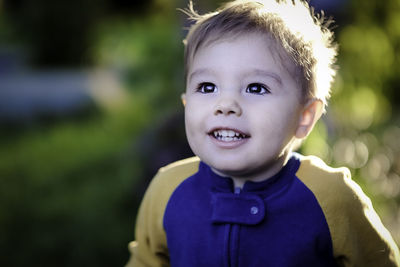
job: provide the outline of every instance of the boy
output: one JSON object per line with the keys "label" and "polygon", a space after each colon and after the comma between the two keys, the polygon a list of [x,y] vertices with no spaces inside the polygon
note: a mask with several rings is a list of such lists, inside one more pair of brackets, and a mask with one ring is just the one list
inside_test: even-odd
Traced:
{"label": "boy", "polygon": [[136,231],[137,242],[130,243],[132,256],[128,266],[378,266],[395,266],[399,264],[399,252],[392,238],[373,209],[370,201],[350,178],[347,168],[332,169],[315,157],[305,157],[291,152],[295,143],[308,135],[323,111],[335,71],[333,67],[336,51],[332,35],[323,22],[312,14],[307,3],[299,0],[290,1],[261,0],[257,1],[232,1],[216,12],[201,17],[195,13],[191,4],[188,12],[196,22],[190,29],[185,44],[186,92],[183,96],[186,132],[189,144],[197,157],[177,162],[161,169],[152,182],[144,198],[139,212]]}

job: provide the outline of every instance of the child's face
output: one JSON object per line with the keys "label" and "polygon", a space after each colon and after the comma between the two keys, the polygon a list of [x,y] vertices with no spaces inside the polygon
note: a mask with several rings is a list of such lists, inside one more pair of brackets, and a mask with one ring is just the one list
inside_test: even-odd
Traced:
{"label": "child's face", "polygon": [[188,73],[187,88],[185,97],[185,122],[188,141],[194,153],[214,169],[217,173],[233,177],[244,178],[256,181],[265,179],[277,172],[283,165],[298,127],[299,117],[303,107],[301,99],[301,87],[283,66],[277,53],[274,42],[261,34],[253,33],[237,38],[228,38],[200,48],[194,57]]}

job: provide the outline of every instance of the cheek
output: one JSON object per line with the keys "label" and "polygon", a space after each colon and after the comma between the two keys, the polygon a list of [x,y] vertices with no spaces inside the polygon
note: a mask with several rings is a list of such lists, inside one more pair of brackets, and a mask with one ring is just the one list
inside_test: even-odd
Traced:
{"label": "cheek", "polygon": [[205,120],[210,117],[210,106],[208,102],[206,101],[199,101],[199,100],[195,98],[196,99],[189,99],[186,104],[185,109],[185,123],[189,124],[194,127],[198,128],[198,127],[202,126]]}
{"label": "cheek", "polygon": [[193,129],[193,125],[196,125],[192,122],[193,120],[193,119],[189,112],[188,112],[186,108],[185,109],[185,124],[186,138],[190,147],[191,147],[192,151],[196,154],[196,145],[195,139],[196,141],[195,135],[196,131],[197,130]]}
{"label": "cheek", "polygon": [[189,142],[197,135],[201,132],[201,123],[202,119],[201,118],[201,114],[198,112],[196,112],[196,108],[189,104],[190,105],[187,104],[185,108],[185,126],[187,137],[189,140]]}
{"label": "cheek", "polygon": [[190,108],[186,107],[185,108],[185,126],[187,137],[190,138],[191,136],[193,125],[193,116],[191,112],[190,113]]}
{"label": "cheek", "polygon": [[286,141],[286,139],[291,138],[295,133],[297,122],[297,117],[293,114],[297,114],[292,109],[283,111],[282,108],[264,108],[260,114],[255,118],[254,123],[255,127],[259,129],[258,133],[266,138],[272,138],[277,141],[279,140],[282,142]]}

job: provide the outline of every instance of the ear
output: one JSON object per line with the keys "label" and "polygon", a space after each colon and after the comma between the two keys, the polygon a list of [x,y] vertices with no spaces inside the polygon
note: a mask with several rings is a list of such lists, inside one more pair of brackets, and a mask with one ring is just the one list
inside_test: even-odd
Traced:
{"label": "ear", "polygon": [[296,132],[295,137],[299,139],[305,138],[309,134],[320,117],[321,117],[322,113],[323,104],[321,100],[313,99],[312,98],[305,106],[303,110],[299,119],[299,123]]}
{"label": "ear", "polygon": [[184,93],[181,94],[181,100],[184,107],[186,104],[186,94]]}

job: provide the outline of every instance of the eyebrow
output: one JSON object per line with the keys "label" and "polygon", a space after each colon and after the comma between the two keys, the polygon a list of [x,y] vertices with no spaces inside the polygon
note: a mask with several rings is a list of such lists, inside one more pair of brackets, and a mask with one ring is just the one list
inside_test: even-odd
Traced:
{"label": "eyebrow", "polygon": [[[281,77],[277,74],[273,72],[260,69],[253,69],[248,72],[246,72],[244,76],[248,76],[252,75],[257,76],[267,76],[272,78],[278,83],[281,85],[282,85],[282,81]],[[198,69],[191,73],[190,73],[188,81],[189,80],[190,80],[194,77],[192,76],[208,74],[213,74],[215,73],[211,70],[206,68],[200,68],[202,69]]]}
{"label": "eyebrow", "polygon": [[268,71],[259,69],[254,69],[245,74],[248,76],[250,75],[263,76],[267,76],[272,78],[281,85],[282,85],[282,81],[281,77],[277,74],[273,72]]}
{"label": "eyebrow", "polygon": [[214,72],[209,69],[205,68],[201,68],[194,71],[195,72],[190,73],[188,80],[189,82],[193,77],[194,76],[199,75],[210,74],[214,74],[212,73]]}

